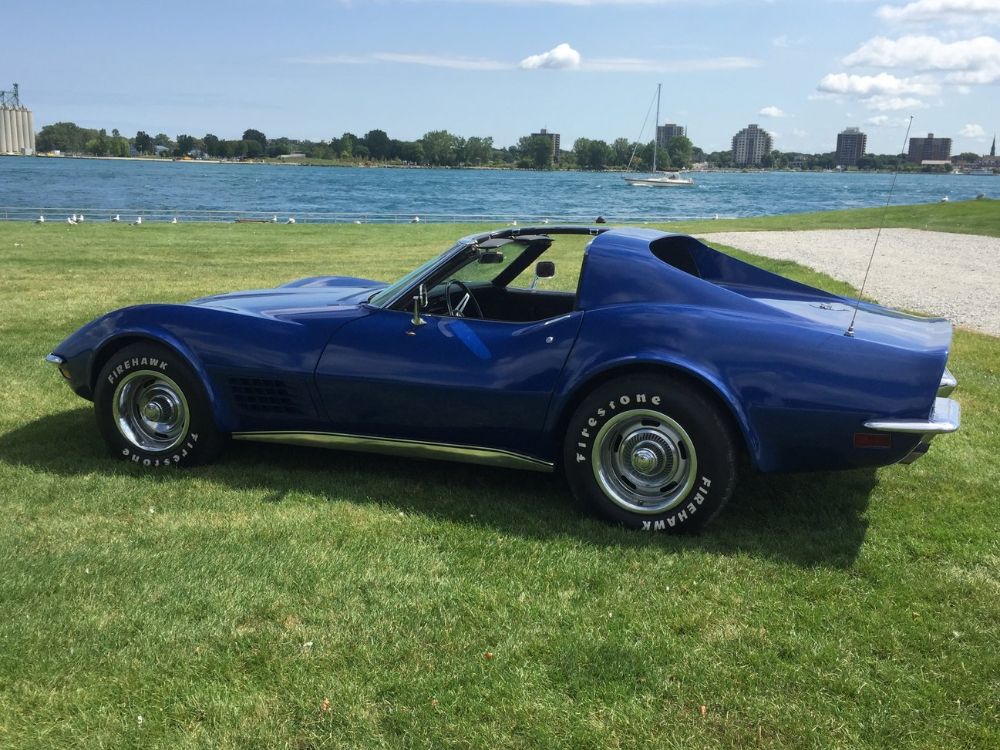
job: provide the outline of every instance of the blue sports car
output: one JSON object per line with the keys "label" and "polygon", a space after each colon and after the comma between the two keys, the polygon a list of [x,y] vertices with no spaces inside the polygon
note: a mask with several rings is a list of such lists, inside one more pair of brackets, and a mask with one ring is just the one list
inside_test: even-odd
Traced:
{"label": "blue sports car", "polygon": [[[463,461],[565,474],[574,496],[609,520],[647,531],[697,530],[718,513],[733,492],[741,462],[763,472],[869,467],[916,460],[934,435],[959,429],[959,406],[949,395],[957,384],[946,367],[952,331],[947,320],[921,318],[810,288],[721,253],[688,236],[648,230],[546,226],[532,229],[507,228],[466,238],[394,283],[321,275],[275,288],[216,295],[181,304],[151,304],[120,309],[91,322],[60,343],[49,356],[75,393],[94,402],[98,428],[115,455],[150,468],[201,463],[215,458],[229,438]],[[573,241],[586,247],[560,275],[573,280],[571,291],[554,290],[555,258],[568,265],[556,248]]]}

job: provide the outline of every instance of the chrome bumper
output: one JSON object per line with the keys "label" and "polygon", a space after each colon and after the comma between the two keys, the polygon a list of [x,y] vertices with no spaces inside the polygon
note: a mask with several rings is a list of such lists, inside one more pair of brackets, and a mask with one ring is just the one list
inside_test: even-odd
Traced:
{"label": "chrome bumper", "polygon": [[921,435],[921,439],[917,446],[898,463],[907,464],[915,461],[927,452],[930,442],[936,435],[954,432],[960,428],[961,412],[959,403],[951,398],[937,397],[930,416],[926,419],[889,419],[871,420],[864,423],[866,428],[878,431]]}
{"label": "chrome bumper", "polygon": [[948,397],[957,387],[957,380],[953,374],[946,368],[942,375],[937,393],[937,397]]}

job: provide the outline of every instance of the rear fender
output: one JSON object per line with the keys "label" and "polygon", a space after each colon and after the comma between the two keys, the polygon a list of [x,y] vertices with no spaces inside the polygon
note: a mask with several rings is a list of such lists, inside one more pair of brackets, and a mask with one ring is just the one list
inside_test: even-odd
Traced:
{"label": "rear fender", "polygon": [[624,356],[605,362],[574,381],[566,384],[557,392],[546,422],[546,431],[557,446],[561,440],[565,426],[576,407],[595,386],[610,379],[640,372],[659,372],[668,377],[678,377],[693,381],[705,390],[728,412],[739,431],[753,465],[757,467],[760,454],[760,439],[742,406],[725,385],[711,372],[698,367],[694,364],[659,352],[642,352],[632,356]]}

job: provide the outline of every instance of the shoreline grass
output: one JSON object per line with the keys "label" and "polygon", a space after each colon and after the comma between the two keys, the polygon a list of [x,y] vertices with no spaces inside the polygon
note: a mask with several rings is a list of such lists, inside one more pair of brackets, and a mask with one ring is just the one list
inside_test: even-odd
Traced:
{"label": "shoreline grass", "polygon": [[[964,413],[962,431],[936,440],[928,455],[912,466],[845,473],[747,477],[714,526],[692,538],[649,537],[609,527],[577,511],[557,477],[330,451],[240,444],[211,467],[147,474],[106,455],[88,404],[73,396],[41,358],[69,332],[105,310],[142,301],[182,299],[329,272],[392,279],[477,227],[466,225],[153,225],[145,226],[0,224],[0,373],[4,383],[0,420],[0,747],[361,747],[992,748],[1000,744],[997,676],[1000,672],[1000,552],[996,488],[1000,483],[1000,340],[959,329],[951,357]],[[897,217],[946,227],[974,222],[996,235],[996,218],[947,214],[953,205]],[[754,260],[794,278],[843,292],[846,286],[793,264]]]}

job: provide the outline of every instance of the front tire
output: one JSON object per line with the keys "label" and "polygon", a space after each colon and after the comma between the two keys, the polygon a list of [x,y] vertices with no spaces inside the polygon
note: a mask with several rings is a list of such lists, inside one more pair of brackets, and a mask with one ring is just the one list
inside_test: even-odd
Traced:
{"label": "front tire", "polygon": [[622,377],[596,387],[581,403],[569,421],[564,443],[563,463],[570,488],[578,500],[610,521],[645,531],[685,532],[700,529],[719,513],[733,492],[737,475],[735,441],[725,415],[695,388],[665,376],[635,375]]}
{"label": "front tire", "polygon": [[186,361],[170,349],[152,342],[129,345],[114,354],[102,368],[96,384],[94,402],[98,428],[113,453],[122,459],[148,467],[206,464],[222,450],[223,437],[216,427],[204,387]]}

